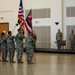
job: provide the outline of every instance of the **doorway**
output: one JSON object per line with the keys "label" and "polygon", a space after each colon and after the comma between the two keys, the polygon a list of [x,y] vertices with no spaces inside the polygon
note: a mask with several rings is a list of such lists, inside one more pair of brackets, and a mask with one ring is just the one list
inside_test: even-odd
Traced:
{"label": "doorway", "polygon": [[[0,34],[4,31],[7,33],[9,30],[9,23],[0,23]],[[6,33],[6,35],[7,35],[7,34]]]}

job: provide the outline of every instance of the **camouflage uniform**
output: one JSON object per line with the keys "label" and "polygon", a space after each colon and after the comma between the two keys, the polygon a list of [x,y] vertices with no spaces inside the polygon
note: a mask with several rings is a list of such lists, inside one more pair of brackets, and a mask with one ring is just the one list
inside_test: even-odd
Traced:
{"label": "camouflage uniform", "polygon": [[23,39],[25,38],[23,34],[18,33],[15,38],[16,42],[17,54],[17,58],[18,62],[21,62],[23,51],[24,47],[23,49]]}
{"label": "camouflage uniform", "polygon": [[34,52],[36,49],[36,42],[37,38],[36,34],[33,34],[34,42]]}
{"label": "camouflage uniform", "polygon": [[57,44],[57,48],[60,49],[61,49],[62,38],[63,38],[62,32],[57,32],[56,36]]}
{"label": "camouflage uniform", "polygon": [[13,62],[15,50],[15,45],[14,41],[15,37],[13,36],[8,35],[7,40],[7,46],[9,54],[9,61],[12,62]]}
{"label": "camouflage uniform", "polygon": [[1,38],[1,45],[2,57],[3,62],[5,62],[7,57],[7,42],[5,37],[3,35]]}
{"label": "camouflage uniform", "polygon": [[33,56],[34,49],[33,42],[33,38],[29,36],[25,39],[26,48],[26,52],[27,62],[30,63],[31,63]]}
{"label": "camouflage uniform", "polygon": [[75,34],[70,34],[69,38],[70,42],[70,49],[74,49],[75,43]]}

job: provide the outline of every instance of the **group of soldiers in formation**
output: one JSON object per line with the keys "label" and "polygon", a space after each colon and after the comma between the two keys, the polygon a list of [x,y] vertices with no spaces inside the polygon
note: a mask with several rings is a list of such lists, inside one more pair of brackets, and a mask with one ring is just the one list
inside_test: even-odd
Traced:
{"label": "group of soldiers in formation", "polygon": [[[14,59],[15,51],[15,49],[17,53],[16,58],[17,56],[17,63],[24,63],[22,61],[22,57],[24,50],[24,44],[26,48],[26,59],[28,64],[32,63],[33,53],[35,48],[36,48],[35,44],[36,46],[36,42],[37,38],[34,30],[34,34],[33,35],[30,33],[28,33],[28,37],[27,35],[26,39],[23,33],[19,28],[18,30],[18,34],[17,32],[16,36],[12,36],[12,32],[10,31],[8,31],[8,36],[6,37],[4,32],[1,33],[0,42],[0,55],[2,58],[2,62],[7,62],[7,57],[8,55],[9,63],[15,63]],[[22,40],[25,39],[25,41]],[[16,49],[15,48],[16,46]]]}
{"label": "group of soldiers in formation", "polygon": [[[57,47],[59,49],[61,49],[63,39],[63,35],[61,31],[60,30],[59,28],[58,31],[56,34]],[[75,47],[75,37],[74,30],[71,30],[71,32],[69,36],[70,48],[70,49],[74,49]]]}
{"label": "group of soldiers in formation", "polygon": [[[18,64],[19,63],[24,63],[22,61],[22,57],[24,50],[24,46],[25,44],[26,52],[26,59],[28,64],[31,63],[32,63],[33,54],[35,49],[36,49],[36,43],[37,37],[34,30],[33,34],[29,33],[28,32],[28,37],[27,35],[26,39],[23,33],[19,28],[18,30],[18,34],[17,32],[16,36],[12,36],[12,32],[10,31],[8,31],[8,36],[6,37],[4,32],[1,33],[0,40],[0,56],[2,57],[2,61],[5,62],[7,62],[6,58],[7,60],[7,56],[8,54],[9,61],[10,63],[14,63],[15,61],[14,62],[15,49],[17,53],[17,57],[16,55],[17,59]],[[62,31],[61,33],[60,29],[58,29],[58,32],[56,34],[57,48],[60,49],[61,49],[63,37]],[[71,30],[71,33],[69,37],[70,43],[70,49],[74,49],[75,47],[75,37],[74,30]],[[16,45],[15,47],[15,43],[16,41]],[[25,39],[25,41],[22,40]],[[15,48],[16,46],[16,50]]]}

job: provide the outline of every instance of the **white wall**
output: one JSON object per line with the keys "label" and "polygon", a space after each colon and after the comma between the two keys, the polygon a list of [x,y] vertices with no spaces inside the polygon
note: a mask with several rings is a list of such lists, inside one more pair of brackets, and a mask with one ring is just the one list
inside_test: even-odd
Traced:
{"label": "white wall", "polygon": [[64,39],[66,39],[66,26],[69,25],[75,25],[75,17],[66,17],[66,7],[69,7],[74,6],[75,8],[75,0],[64,0]]}
{"label": "white wall", "polygon": [[[62,32],[62,0],[23,0],[24,11],[26,9],[32,9],[30,8],[34,9],[47,8],[51,8],[51,18],[43,19],[33,19],[32,24],[33,22],[33,26],[43,26],[43,25],[47,26],[51,26],[51,48],[54,48],[55,46],[55,39],[56,33],[59,27],[60,28]],[[2,21],[0,21],[0,23],[7,22],[9,22],[9,30],[11,30],[12,31],[17,21],[18,10],[19,6],[19,0],[0,0],[0,17],[4,17],[4,20]],[[65,29],[66,25],[75,24],[74,20],[75,18],[67,18],[65,17],[66,11],[65,7],[68,6],[75,6],[75,0],[64,0],[64,35],[66,32],[65,33],[66,30]],[[18,27],[17,26],[13,34],[15,35],[17,32]],[[59,22],[59,24],[57,25],[55,25],[55,22]],[[39,23],[35,24],[35,21],[39,21]],[[64,39],[66,39],[66,35],[65,34]]]}

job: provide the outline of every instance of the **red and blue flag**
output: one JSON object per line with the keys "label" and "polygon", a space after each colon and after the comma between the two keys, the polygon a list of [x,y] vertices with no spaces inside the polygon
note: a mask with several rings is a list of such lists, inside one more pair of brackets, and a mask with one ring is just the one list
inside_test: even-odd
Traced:
{"label": "red and blue flag", "polygon": [[26,28],[27,32],[32,33],[33,33],[32,24],[32,10],[30,10],[26,18]]}

